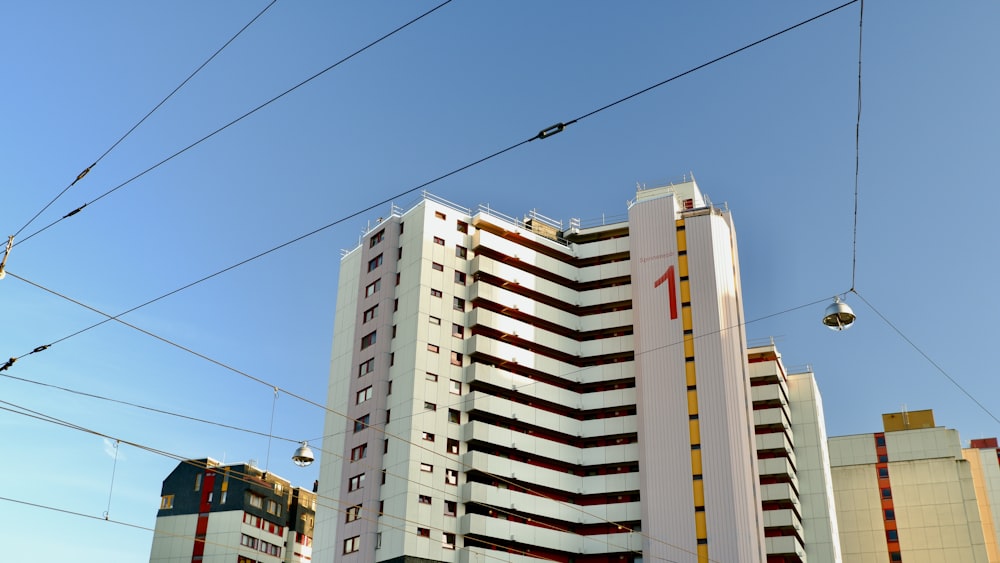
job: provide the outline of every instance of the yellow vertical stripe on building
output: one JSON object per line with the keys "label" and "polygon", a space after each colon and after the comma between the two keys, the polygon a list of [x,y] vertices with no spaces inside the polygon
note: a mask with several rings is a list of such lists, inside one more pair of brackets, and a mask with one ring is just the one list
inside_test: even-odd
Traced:
{"label": "yellow vertical stripe on building", "polygon": [[699,414],[696,371],[694,348],[693,321],[691,305],[691,291],[688,279],[688,268],[686,234],[684,228],[684,219],[675,221],[678,253],[678,275],[680,279],[681,320],[684,333],[684,357],[688,360],[685,364],[685,378],[687,387],[688,413],[694,419],[689,419],[689,427],[691,451],[692,484],[695,513],[696,538],[700,541],[697,547],[698,563],[705,563],[709,562],[707,540],[707,523],[705,510],[704,483],[702,476],[702,464]]}
{"label": "yellow vertical stripe on building", "polygon": [[702,474],[702,458],[700,450],[691,450],[692,468],[692,475],[698,475]]}
{"label": "yellow vertical stripe on building", "polygon": [[[704,498],[704,489],[702,480],[693,480],[693,489],[694,503],[696,507],[704,507],[705,503]],[[696,515],[704,512],[695,512]]]}
{"label": "yellow vertical stripe on building", "polygon": [[705,513],[703,512],[695,512],[696,534],[697,539],[707,539],[707,527]]}

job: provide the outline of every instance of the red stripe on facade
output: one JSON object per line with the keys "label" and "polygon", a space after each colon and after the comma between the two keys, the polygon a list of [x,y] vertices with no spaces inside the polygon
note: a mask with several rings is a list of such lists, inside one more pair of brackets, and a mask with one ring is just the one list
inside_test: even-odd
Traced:
{"label": "red stripe on facade", "polygon": [[893,561],[892,554],[901,552],[899,541],[894,508],[888,464],[887,448],[885,444],[885,433],[875,433],[874,437],[877,457],[876,466],[877,478],[884,528],[886,536],[887,548],[890,561]]}
{"label": "red stripe on facade", "polygon": [[199,504],[199,514],[196,526],[195,539],[192,552],[192,563],[201,562],[205,549],[205,541],[207,533],[209,515],[214,487],[215,472],[209,468],[204,474],[201,484],[201,494]]}

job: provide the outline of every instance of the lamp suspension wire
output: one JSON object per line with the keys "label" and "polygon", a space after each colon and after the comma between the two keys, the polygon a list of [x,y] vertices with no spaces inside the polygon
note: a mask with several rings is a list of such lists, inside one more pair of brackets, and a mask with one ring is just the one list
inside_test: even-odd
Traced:
{"label": "lamp suspension wire", "polygon": [[278,400],[279,390],[277,386],[272,387],[273,391],[272,409],[268,434],[268,443],[266,456],[264,473],[267,474],[269,467],[269,461],[272,438],[273,438],[273,427],[277,398]]}
{"label": "lamp suspension wire", "polygon": [[114,461],[109,490],[109,496],[106,510],[103,515],[105,520],[108,520],[110,515],[110,509],[112,500],[114,483],[116,472],[117,463],[120,446],[120,440],[116,439],[113,446],[115,451],[114,454]]}
{"label": "lamp suspension wire", "polygon": [[863,32],[864,0],[860,0],[859,21],[858,58],[857,97],[857,107],[855,137],[855,163],[853,230],[851,287],[849,292],[855,292],[857,263],[857,236],[859,193],[860,138],[860,126],[862,107],[862,56]]}

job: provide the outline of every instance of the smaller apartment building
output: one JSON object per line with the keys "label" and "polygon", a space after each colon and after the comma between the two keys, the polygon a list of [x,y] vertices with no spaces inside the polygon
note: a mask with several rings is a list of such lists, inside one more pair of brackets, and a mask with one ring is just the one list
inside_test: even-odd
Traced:
{"label": "smaller apartment building", "polygon": [[222,465],[212,458],[182,461],[163,482],[150,558],[150,563],[301,563],[311,561],[316,494],[301,488],[293,488],[287,480],[248,464]]}
{"label": "smaller apartment building", "polygon": [[781,354],[772,343],[750,347],[748,351],[755,437],[761,493],[767,563],[833,563],[841,561],[826,434],[821,398],[814,376],[809,370],[789,375],[781,359]]}
{"label": "smaller apartment building", "polygon": [[828,440],[841,542],[845,563],[897,562],[918,563],[961,562],[965,563],[993,561],[987,557],[987,543],[973,473],[973,464],[964,456],[957,430],[934,426],[932,410],[883,414],[883,432],[837,437]]}

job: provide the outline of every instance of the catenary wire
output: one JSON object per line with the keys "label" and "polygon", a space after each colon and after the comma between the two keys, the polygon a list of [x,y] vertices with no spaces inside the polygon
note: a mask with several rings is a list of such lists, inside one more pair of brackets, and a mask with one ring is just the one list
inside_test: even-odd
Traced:
{"label": "catenary wire", "polygon": [[23,243],[60,222],[75,215],[86,207],[93,204],[202,143],[269,105],[328,72],[429,15],[453,1],[447,0],[435,6],[339,60],[266,101],[181,149],[163,159],[72,211],[19,241]]}
{"label": "catenary wire", "polygon": [[[245,259],[139,305],[118,315],[123,315],[139,309],[194,286],[312,236],[402,197],[515,149],[536,139],[545,138],[563,130],[566,125],[561,123],[541,131],[533,137],[526,139],[415,186],[341,218]],[[846,3],[784,29],[729,53],[693,68],[578,117],[569,123],[574,123],[603,111],[672,81],[809,23],[861,0],[852,0]],[[448,0],[366,46],[317,74],[285,92],[288,93],[330,69],[388,37],[447,4],[452,0]],[[112,316],[79,331],[84,332],[110,321]],[[278,98],[274,98],[257,108],[258,110]],[[37,231],[20,242],[25,241],[42,231]],[[118,188],[117,187],[98,198],[102,198]],[[41,230],[45,230],[56,223],[53,223]],[[75,336],[79,332],[66,337]]]}
{"label": "catenary wire", "polygon": [[278,0],[272,0],[246,24],[189,75],[164,98],[150,110],[97,158],[93,163],[85,169],[68,185],[52,199],[13,235],[14,237],[18,235],[80,180],[84,178],[92,169],[164,104],[206,66],[234,41],[248,28],[262,16]]}
{"label": "catenary wire", "polygon": [[[259,257],[272,251],[322,231],[366,211],[392,201],[485,162],[537,139],[545,139],[561,132],[568,126],[600,113],[697,71],[808,24],[857,2],[861,0],[850,0],[845,3],[718,57],[595,109],[566,122],[560,122],[541,130],[534,135],[416,186],[408,189],[356,213],[349,215],[260,254]],[[82,206],[21,240],[22,243],[67,218],[74,215],[85,207],[96,202],[225,129],[331,69],[335,66],[449,3],[451,0],[447,1],[435,7],[351,55],[255,108],[199,140],[191,144]]]}
{"label": "catenary wire", "polygon": [[[231,371],[271,388],[283,391],[288,395],[308,403],[325,411],[357,423],[363,423],[388,437],[394,438],[435,455],[448,459],[447,455],[397,435],[390,433],[384,429],[329,408],[298,394],[294,393],[242,371],[160,336],[87,305],[40,285],[20,277],[15,274],[10,275],[38,288],[68,300],[132,328]],[[727,327],[696,337],[697,338],[744,326],[750,322],[754,322],[810,306],[825,300],[821,299],[812,302],[800,305],[750,321]],[[499,480],[519,487],[545,498],[550,498],[543,494],[498,475],[483,471],[483,473]],[[621,524],[597,516],[577,506],[557,501],[564,505],[580,512],[586,515],[601,519],[608,523],[621,526]],[[651,536],[643,532],[639,533],[652,540],[674,548],[683,549]],[[682,344],[684,342],[677,342],[656,348],[656,350]],[[468,467],[465,463],[460,462],[463,467]],[[631,531],[635,531],[625,526]]]}
{"label": "catenary wire", "polygon": [[921,356],[960,391],[991,418],[996,422],[1000,424],[1000,418],[996,415],[983,403],[967,390],[939,364],[935,361],[914,342],[908,337],[890,320],[862,295],[855,288],[850,291],[858,296],[868,307]]}

